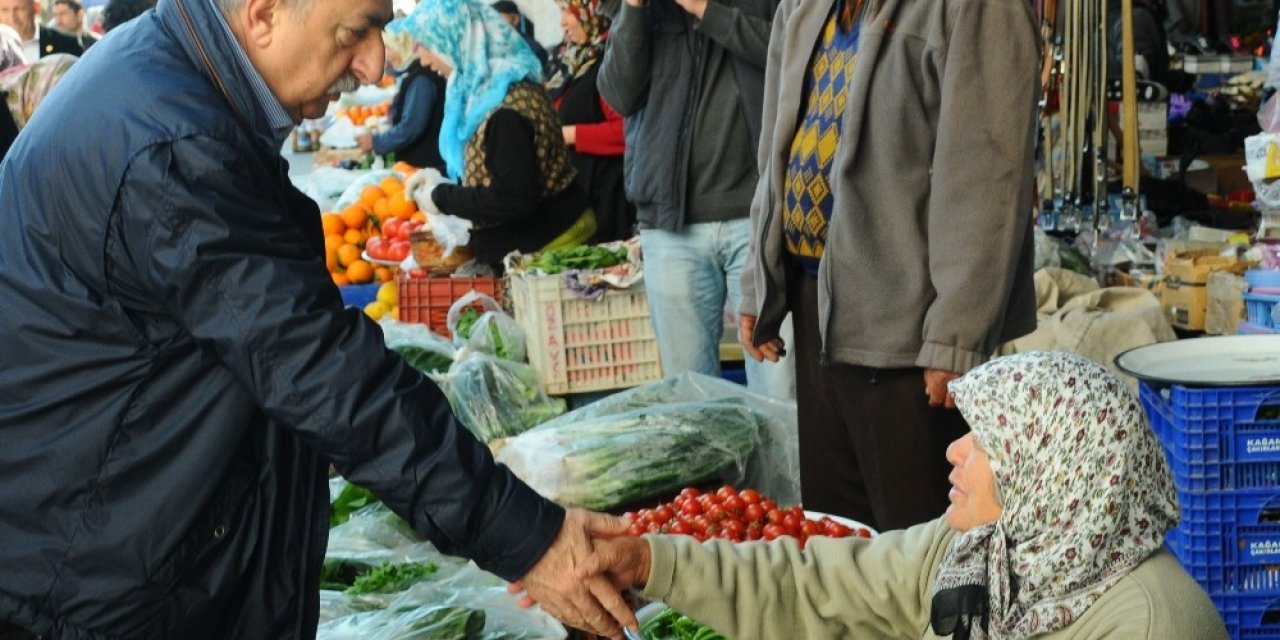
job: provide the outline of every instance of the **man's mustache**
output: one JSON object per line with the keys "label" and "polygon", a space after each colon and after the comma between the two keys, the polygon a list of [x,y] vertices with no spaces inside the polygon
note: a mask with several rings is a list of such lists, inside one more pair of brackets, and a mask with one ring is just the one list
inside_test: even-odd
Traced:
{"label": "man's mustache", "polygon": [[344,72],[331,86],[326,93],[331,94],[337,94],[355,91],[361,84],[358,78],[351,72]]}

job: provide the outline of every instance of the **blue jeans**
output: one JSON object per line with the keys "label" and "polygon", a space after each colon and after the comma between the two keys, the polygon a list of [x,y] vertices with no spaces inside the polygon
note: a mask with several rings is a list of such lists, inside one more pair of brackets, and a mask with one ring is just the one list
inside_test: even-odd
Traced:
{"label": "blue jeans", "polygon": [[[726,320],[726,296],[734,325],[742,298],[741,275],[747,261],[752,233],[750,219],[744,218],[730,221],[687,225],[681,233],[652,229],[641,230],[647,297],[661,355],[664,375],[693,371],[720,377],[719,345]],[[795,373],[793,357],[789,354],[778,363],[758,363],[747,356],[745,363],[748,388],[763,395],[790,400],[795,398]],[[783,326],[783,339],[790,348],[792,341],[790,318]]]}

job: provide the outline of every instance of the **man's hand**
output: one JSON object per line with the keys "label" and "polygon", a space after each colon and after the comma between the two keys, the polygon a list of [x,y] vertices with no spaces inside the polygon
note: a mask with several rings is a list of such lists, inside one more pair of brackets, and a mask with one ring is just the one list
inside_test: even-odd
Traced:
{"label": "man's hand", "polygon": [[960,377],[958,373],[935,369],[924,369],[925,392],[928,397],[930,406],[944,406],[949,409],[955,409],[954,398],[946,385],[951,381]]}
{"label": "man's hand", "polygon": [[586,566],[587,571],[607,575],[614,586],[619,589],[627,589],[633,587],[644,587],[648,582],[651,564],[651,551],[648,541],[631,535],[608,539],[597,539],[594,544],[596,552]]}
{"label": "man's hand", "polygon": [[774,338],[764,343],[758,348],[754,346],[754,332],[756,325],[757,317],[739,313],[739,335],[740,341],[747,354],[753,359],[758,362],[765,360],[776,363],[786,354],[784,341],[780,338]]}
{"label": "man's hand", "polygon": [[604,574],[613,569],[608,558],[597,559],[593,538],[605,539],[624,535],[630,523],[622,518],[570,508],[554,541],[534,567],[514,586],[513,590],[523,589],[529,597],[521,603],[528,605],[534,600],[553,616],[571,626],[614,638],[620,638],[622,626],[636,627],[638,623],[633,612],[623,599],[619,591]]}
{"label": "man's hand", "polygon": [[684,10],[698,19],[702,19],[709,0],[675,0]]}
{"label": "man's hand", "polygon": [[354,136],[358,147],[365,152],[371,152],[373,149],[372,135],[367,133],[364,133]]}

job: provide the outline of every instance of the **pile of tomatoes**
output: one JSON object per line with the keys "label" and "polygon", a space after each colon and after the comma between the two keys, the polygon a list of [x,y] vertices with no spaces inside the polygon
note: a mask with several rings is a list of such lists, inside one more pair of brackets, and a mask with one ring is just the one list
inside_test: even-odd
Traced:
{"label": "pile of tomatoes", "polygon": [[660,533],[690,535],[701,541],[717,538],[739,542],[753,540],[771,541],[783,536],[795,537],[803,548],[807,539],[814,536],[841,538],[855,536],[870,539],[872,532],[864,527],[850,527],[827,516],[816,520],[808,518],[800,505],[782,509],[772,500],[749,488],[740,491],[726,484],[714,492],[703,493],[692,487],[683,489],[673,501],[626,514],[632,523],[627,533],[637,536],[647,533]]}
{"label": "pile of tomatoes", "polygon": [[391,217],[382,222],[381,231],[381,236],[372,237],[365,243],[365,250],[369,257],[378,260],[400,262],[406,259],[410,252],[410,236],[413,232],[425,227],[423,222],[393,217]]}

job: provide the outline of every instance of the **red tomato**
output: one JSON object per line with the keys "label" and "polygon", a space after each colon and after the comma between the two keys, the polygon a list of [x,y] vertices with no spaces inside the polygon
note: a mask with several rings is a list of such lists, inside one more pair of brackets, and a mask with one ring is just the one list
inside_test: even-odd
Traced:
{"label": "red tomato", "polygon": [[858,537],[868,539],[872,537],[871,531],[868,529],[859,527],[856,533]]}
{"label": "red tomato", "polygon": [[691,525],[695,533],[705,534],[708,532],[710,525],[706,518],[700,515],[696,515],[691,521]]}
{"label": "red tomato", "polygon": [[748,503],[743,513],[744,519],[749,523],[759,523],[764,519],[765,513],[760,504],[756,503]]}
{"label": "red tomato", "polygon": [[816,535],[821,535],[823,532],[823,527],[814,521],[807,519],[800,523],[800,532],[802,537],[806,537]]}
{"label": "red tomato", "polygon": [[387,247],[387,242],[383,237],[375,236],[368,239],[365,246],[365,250],[371,258],[382,260],[387,259],[385,256],[385,251]]}
{"label": "red tomato", "polygon": [[833,521],[823,526],[823,533],[828,536],[838,538],[850,537],[853,533],[853,529],[843,524]]}
{"label": "red tomato", "polygon": [[737,496],[737,491],[732,486],[725,484],[717,490],[716,495],[722,501],[732,496]]}
{"label": "red tomato", "polygon": [[682,489],[679,495],[682,498],[689,499],[696,498],[700,495],[700,491],[696,488],[692,487],[689,487]]}
{"label": "red tomato", "polygon": [[640,536],[647,532],[645,526],[638,522],[631,524],[628,528],[627,533],[632,536]]}
{"label": "red tomato", "polygon": [[732,495],[725,498],[721,503],[725,510],[733,514],[740,515],[744,512],[746,505],[742,498],[736,495]]}
{"label": "red tomato", "polygon": [[623,517],[627,519],[632,522],[638,521],[638,515],[634,512],[628,511],[623,514]]}
{"label": "red tomato", "polygon": [[718,523],[727,519],[730,517],[729,512],[721,506],[715,506],[706,512],[707,517],[710,522]]}
{"label": "red tomato", "polygon": [[757,504],[761,502],[762,498],[761,494],[753,489],[749,488],[741,491],[739,495],[746,504]]}
{"label": "red tomato", "polygon": [[762,534],[763,539],[767,541],[771,541],[776,539],[781,536],[785,535],[785,531],[779,524],[768,524],[763,527]]}
{"label": "red tomato", "polygon": [[762,539],[762,531],[763,527],[759,524],[750,524],[747,528],[747,539],[753,541]]}
{"label": "red tomato", "polygon": [[684,520],[674,520],[668,529],[669,533],[681,535],[689,535],[695,532]]}
{"label": "red tomato", "polygon": [[407,258],[411,250],[411,244],[406,240],[397,239],[392,241],[387,251],[387,259],[401,262]]}
{"label": "red tomato", "polygon": [[803,520],[803,518],[798,518],[792,513],[788,513],[783,517],[782,525],[788,534],[792,535],[796,535],[800,533],[800,524]]}
{"label": "red tomato", "polygon": [[669,507],[665,505],[657,507],[654,511],[654,521],[660,524],[664,524],[672,520],[675,515],[673,510]]}
{"label": "red tomato", "polygon": [[721,525],[722,530],[730,534],[738,533],[739,534],[745,534],[746,530],[746,526],[739,520],[732,518],[728,518]]}
{"label": "red tomato", "polygon": [[763,499],[760,503],[763,510],[767,513],[777,508],[776,504],[773,500],[769,499]]}
{"label": "red tomato", "polygon": [[684,502],[680,509],[680,513],[690,516],[696,516],[703,513],[703,507],[696,499],[691,499]]}
{"label": "red tomato", "polygon": [[399,238],[398,229],[404,224],[405,219],[395,217],[391,217],[383,222],[382,227],[383,236],[387,238]]}
{"label": "red tomato", "polygon": [[768,523],[781,525],[785,516],[784,512],[778,509],[766,510],[765,518]]}

